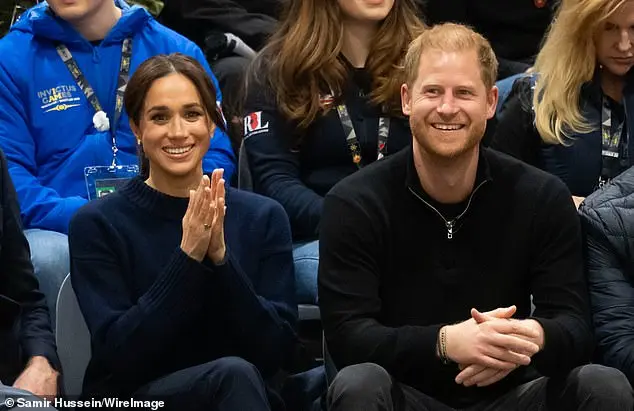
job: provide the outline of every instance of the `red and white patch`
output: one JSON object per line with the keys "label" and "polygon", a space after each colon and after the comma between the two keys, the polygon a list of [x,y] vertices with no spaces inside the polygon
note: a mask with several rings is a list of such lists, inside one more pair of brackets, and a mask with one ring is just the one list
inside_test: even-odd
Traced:
{"label": "red and white patch", "polygon": [[248,115],[244,118],[244,134],[246,138],[252,135],[267,132],[269,131],[269,122],[263,122],[262,117],[262,111],[257,111],[259,112],[254,112]]}
{"label": "red and white patch", "polygon": [[320,105],[324,108],[330,108],[334,103],[334,98],[335,97],[330,94],[326,94],[324,95],[320,95]]}

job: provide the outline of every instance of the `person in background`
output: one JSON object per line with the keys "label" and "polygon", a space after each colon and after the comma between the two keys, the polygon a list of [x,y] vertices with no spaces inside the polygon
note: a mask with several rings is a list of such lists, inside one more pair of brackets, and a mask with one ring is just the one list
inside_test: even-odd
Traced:
{"label": "person in background", "polygon": [[597,344],[596,362],[621,370],[627,377],[632,385],[634,382],[634,281],[631,270],[634,265],[633,245],[630,239],[634,236],[633,213],[632,206],[634,198],[634,168],[630,168],[610,182],[603,190],[596,191],[586,199],[579,209],[584,233],[586,252],[586,266],[590,296],[591,307]]}
{"label": "person in background", "polygon": [[[16,187],[36,275],[53,314],[59,287],[69,271],[67,230],[71,216],[90,199],[113,191],[124,181],[136,174],[136,143],[123,108],[123,93],[129,77],[144,60],[159,53],[181,52],[199,59],[211,76],[209,68],[200,49],[192,42],[159,24],[141,6],[130,7],[122,0],[50,0],[27,10],[0,43],[0,145],[7,157],[10,172]],[[225,169],[225,178],[230,179],[234,169],[235,158],[227,135],[219,129],[204,160],[204,168],[207,172],[219,167]]]}
{"label": "person in background", "polygon": [[[343,180],[326,196],[320,233],[319,291],[321,314],[328,349],[339,371],[328,391],[328,410],[492,411],[496,410],[565,411],[630,411],[634,405],[633,391],[624,375],[616,369],[588,363],[593,347],[578,215],[565,185],[556,177],[480,145],[488,119],[495,114],[497,99],[495,55],[487,40],[467,27],[445,23],[426,31],[412,43],[405,59],[406,81],[401,91],[403,112],[409,116],[413,137],[412,146]],[[531,314],[531,294],[536,309]]]}
{"label": "person in background", "polygon": [[563,0],[556,19],[536,60],[533,75],[517,80],[507,101],[503,107],[491,147],[520,159],[557,176],[565,182],[575,199],[577,205],[588,195],[631,166],[634,143],[629,137],[634,131],[634,122],[630,119],[634,104],[631,69],[634,64],[633,30],[634,20],[634,0]]}
{"label": "person in background", "polygon": [[481,0],[476,2],[468,0],[428,0],[421,6],[430,24],[437,24],[447,22],[454,22],[468,25],[481,34],[490,41],[499,62],[498,81],[524,72],[532,66],[539,51],[543,39],[552,20],[557,7],[561,0],[524,0],[518,1],[496,0]]}
{"label": "person in background", "polygon": [[[214,71],[220,83],[221,87],[225,86],[227,79],[237,76],[236,69],[241,72],[246,69],[249,60],[229,52],[225,56],[221,46],[214,47],[210,42],[217,38],[212,34],[231,33],[243,41],[245,45],[255,51],[261,50],[270,36],[274,31],[278,22],[277,18],[282,5],[282,0],[214,0],[182,1],[168,0],[160,17],[162,23],[187,37],[203,48],[212,48],[219,53],[222,58],[212,62]],[[213,59],[218,56],[208,55]]]}
{"label": "person in background", "polygon": [[280,371],[296,342],[294,327],[298,315],[295,301],[290,226],[282,207],[272,200],[252,193],[225,188],[223,169],[215,169],[210,179],[204,172],[203,163],[215,128],[225,128],[221,111],[216,104],[216,88],[197,61],[181,54],[154,56],[141,65],[131,79],[125,95],[125,106],[141,152],[141,173],[118,191],[82,207],[72,219],[69,232],[72,282],[92,339],[92,356],[86,372],[83,396],[163,398],[169,410],[270,410],[267,384]]}
{"label": "person in background", "polygon": [[[51,401],[59,394],[59,387],[61,367],[57,353],[45,297],[38,289],[38,281],[34,275],[27,241],[23,233],[19,207],[14,187],[8,172],[7,161],[4,154],[0,151],[0,305],[0,338],[2,349],[0,353],[0,400],[4,402],[8,397],[15,401],[19,398],[29,401],[41,401],[37,396],[46,398]],[[52,407],[30,407],[23,403],[19,409],[43,409],[52,410]]]}
{"label": "person in background", "polygon": [[255,191],[279,201],[289,216],[295,243],[294,256],[296,261],[297,299],[299,303],[316,304],[317,297],[318,236],[324,195],[340,180],[382,157],[389,156],[410,144],[411,136],[407,122],[399,109],[400,65],[408,43],[425,27],[416,15],[413,0],[384,0],[371,2],[364,0],[289,0],[283,12],[278,29],[250,68],[244,107],[244,143]]}
{"label": "person in background", "polygon": [[196,1],[166,0],[165,7],[159,18],[162,23],[189,38],[202,48],[217,78],[224,97],[223,110],[229,122],[229,134],[235,149],[239,149],[242,136],[242,127],[241,98],[243,91],[246,71],[255,54],[261,50],[278,24],[278,14],[282,6],[282,0],[200,0]]}
{"label": "person in background", "polygon": [[[469,25],[482,34],[490,41],[499,61],[498,80],[496,84],[499,91],[498,112],[509,95],[515,81],[530,71],[552,19],[561,0],[516,0],[512,1],[498,0],[487,0],[474,2],[466,0],[429,0],[425,2],[421,1],[421,9],[424,9],[431,24],[436,24],[444,22],[455,22]],[[491,144],[488,137],[482,140],[485,145]]]}

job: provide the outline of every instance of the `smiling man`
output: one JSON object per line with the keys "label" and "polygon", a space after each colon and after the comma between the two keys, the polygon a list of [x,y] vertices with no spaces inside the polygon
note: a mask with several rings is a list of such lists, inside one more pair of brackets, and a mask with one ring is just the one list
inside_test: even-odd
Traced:
{"label": "smiling man", "polygon": [[[444,24],[427,31],[411,44],[405,59],[406,82],[402,87],[402,109],[409,116],[413,137],[412,147],[360,171],[335,186],[325,199],[320,236],[319,298],[326,340],[336,366],[341,369],[328,391],[329,410],[489,410],[631,410],[634,404],[630,385],[621,371],[597,365],[587,365],[593,346],[587,294],[584,281],[579,221],[569,192],[559,179],[480,145],[488,119],[494,115],[498,93],[494,85],[498,63],[488,41],[463,25]],[[536,308],[531,315],[531,294]]]}

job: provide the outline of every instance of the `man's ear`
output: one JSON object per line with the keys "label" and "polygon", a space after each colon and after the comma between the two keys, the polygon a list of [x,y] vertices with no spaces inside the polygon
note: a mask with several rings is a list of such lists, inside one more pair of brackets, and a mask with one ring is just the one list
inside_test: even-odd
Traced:
{"label": "man's ear", "polygon": [[490,119],[494,117],[496,113],[499,96],[499,92],[498,87],[494,85],[487,93],[487,119]]}
{"label": "man's ear", "polygon": [[408,84],[404,83],[401,87],[401,95],[402,111],[405,116],[410,116],[411,112],[411,98]]}

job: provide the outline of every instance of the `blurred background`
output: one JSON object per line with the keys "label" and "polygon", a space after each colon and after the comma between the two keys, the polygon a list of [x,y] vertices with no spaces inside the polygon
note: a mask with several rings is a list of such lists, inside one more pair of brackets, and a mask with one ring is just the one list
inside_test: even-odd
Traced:
{"label": "blurred background", "polygon": [[[23,12],[32,6],[38,3],[38,0],[0,0],[0,39],[4,36],[8,30],[12,22]],[[159,0],[127,0],[128,3],[133,4],[138,4],[144,7],[155,16],[159,14],[163,7],[163,2]]]}

